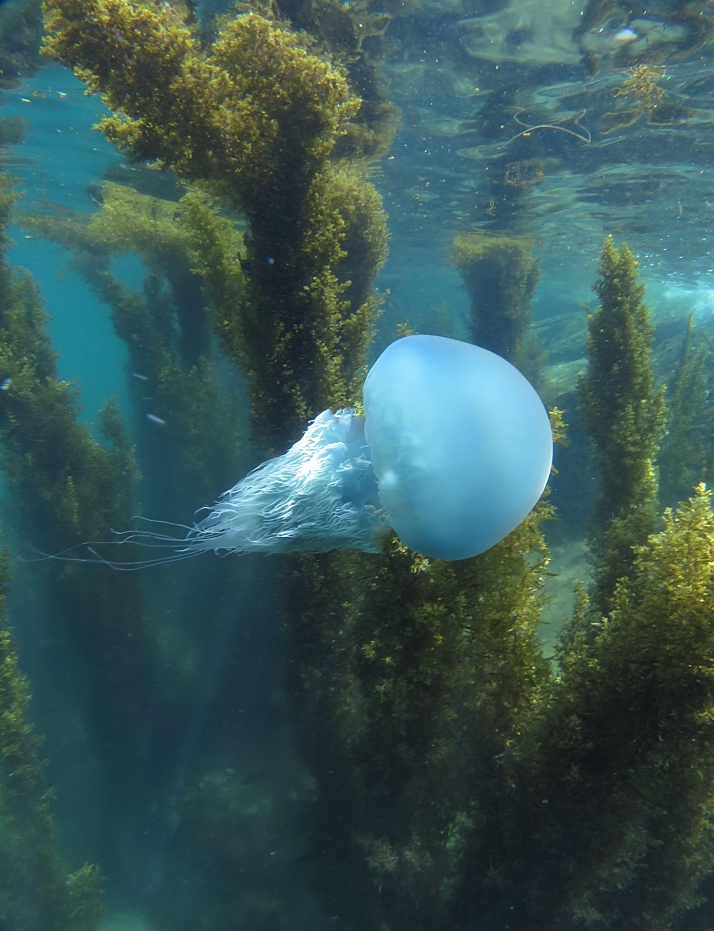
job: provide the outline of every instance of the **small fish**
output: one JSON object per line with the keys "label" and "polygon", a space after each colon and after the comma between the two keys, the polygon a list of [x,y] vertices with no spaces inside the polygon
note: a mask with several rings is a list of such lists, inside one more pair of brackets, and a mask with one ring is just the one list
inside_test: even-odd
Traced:
{"label": "small fish", "polygon": [[146,413],[146,419],[158,425],[164,426],[166,425],[166,421],[159,417],[155,415],[150,413]]}
{"label": "small fish", "polygon": [[142,381],[148,381],[148,377],[144,375],[134,372],[132,372],[132,377]]}
{"label": "small fish", "polygon": [[[11,383],[12,379],[10,377],[6,377],[0,384],[0,390],[5,391],[9,390]],[[0,931],[2,931],[2,928],[0,928]]]}
{"label": "small fish", "polygon": [[632,42],[637,41],[640,37],[638,33],[629,26],[621,29],[612,36],[612,41],[618,44],[628,44]]}

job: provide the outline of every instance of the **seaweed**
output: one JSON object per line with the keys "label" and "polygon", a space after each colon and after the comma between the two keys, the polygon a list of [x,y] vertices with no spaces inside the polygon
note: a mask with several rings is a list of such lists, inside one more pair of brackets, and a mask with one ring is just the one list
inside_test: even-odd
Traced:
{"label": "seaweed", "polygon": [[43,28],[42,5],[41,0],[18,0],[4,5],[0,14],[0,86],[5,88],[17,86],[21,76],[35,74],[41,63],[40,50]]}
{"label": "seaweed", "polygon": [[481,231],[457,236],[454,243],[453,262],[463,279],[471,301],[471,334],[473,342],[508,359],[536,384],[545,358],[545,352],[536,336],[528,332],[531,322],[530,303],[540,275],[538,260],[532,256],[533,242],[526,237],[490,235]]}
{"label": "seaweed", "polygon": [[[590,320],[589,371],[579,391],[602,479],[601,497],[590,537],[596,573],[591,606],[582,591],[551,666],[538,637],[548,556],[541,524],[553,514],[546,500],[503,542],[475,559],[452,564],[422,558],[390,537],[382,555],[337,552],[280,560],[287,591],[291,711],[317,786],[317,824],[311,825],[315,864],[329,871],[320,892],[358,927],[564,929],[573,927],[665,929],[696,899],[698,884],[712,866],[711,668],[714,646],[711,611],[714,520],[704,488],[654,535],[658,507],[655,458],[664,423],[663,389],[656,389],[649,360],[652,331],[631,252],[606,239],[596,289],[601,305]],[[336,156],[360,105],[342,68],[312,40],[267,15],[249,13],[219,20],[213,44],[193,33],[191,18],[176,7],[123,0],[46,0],[51,52],[70,63],[115,112],[102,123],[107,136],[136,158],[155,160],[196,186],[171,219],[183,241],[180,263],[202,279],[222,347],[248,377],[255,441],[269,449],[296,438],[306,418],[324,406],[356,403],[377,302],[370,284],[385,255],[386,237],[381,202],[354,159]],[[473,338],[528,369],[528,303],[538,276],[529,242],[480,236],[457,242],[455,260],[478,299]],[[231,825],[242,830],[246,792],[228,769],[217,777],[193,780],[177,806],[184,875],[167,878],[164,897],[180,888],[194,849],[201,853],[194,884],[207,876],[217,897],[205,922],[216,926],[235,913],[231,871],[241,854],[230,844]],[[206,189],[245,217],[249,230],[241,244],[217,212],[201,201]],[[318,17],[305,5],[290,11],[318,32]],[[486,319],[485,287],[498,311]],[[216,848],[203,837],[206,826],[219,834]],[[279,919],[258,909],[260,922]]]}
{"label": "seaweed", "polygon": [[711,465],[711,449],[708,441],[710,434],[711,418],[706,373],[709,350],[707,342],[700,339],[692,346],[693,338],[696,334],[691,314],[684,334],[677,367],[668,386],[668,409],[667,428],[658,457],[661,499],[667,506],[672,506],[689,495],[692,489],[709,476]]}
{"label": "seaweed", "polygon": [[[356,403],[365,361],[363,345],[377,305],[373,299],[354,307],[339,265],[347,257],[343,244],[370,236],[377,248],[363,252],[376,263],[363,272],[370,281],[386,257],[385,221],[379,197],[352,162],[347,175],[328,160],[361,104],[349,87],[344,70],[307,37],[293,33],[281,23],[252,12],[220,20],[217,36],[206,53],[178,9],[138,2],[47,0],[48,52],[73,66],[92,92],[97,90],[114,113],[100,124],[108,138],[137,159],[157,161],[187,180],[208,182],[248,219],[244,268],[248,270],[245,297],[217,327],[229,356],[242,367],[249,383],[254,439],[264,448],[280,448],[296,437],[307,419],[331,404],[342,406]],[[359,215],[348,214],[345,207],[350,198],[364,204]]]}
{"label": "seaweed", "polygon": [[55,846],[55,829],[50,807],[54,795],[45,778],[46,764],[40,757],[42,739],[35,733],[29,710],[31,696],[28,678],[20,671],[18,655],[9,629],[5,601],[11,584],[7,550],[0,551],[0,705],[0,922],[17,931],[95,931],[102,914],[101,894],[103,879],[97,865],[86,864],[76,872],[68,874]]}
{"label": "seaweed", "polygon": [[590,537],[594,566],[593,605],[606,615],[618,579],[628,574],[634,559],[634,547],[645,543],[648,535],[655,529],[658,509],[656,457],[665,424],[664,385],[656,389],[650,359],[653,332],[647,308],[643,301],[644,286],[637,281],[637,262],[625,243],[617,250],[612,237],[607,236],[600,259],[599,274],[595,289],[601,304],[590,317],[587,344],[589,363],[587,374],[580,380],[579,391],[585,428],[593,443],[594,456],[600,475],[601,489]]}
{"label": "seaweed", "polygon": [[559,671],[520,739],[514,742],[504,757],[504,778],[514,786],[511,817],[500,835],[509,859],[496,855],[506,896],[503,908],[512,928],[572,928],[574,921],[591,928],[665,929],[697,901],[697,887],[714,865],[711,806],[714,795],[714,752],[710,722],[714,696],[709,670],[714,652],[714,628],[710,609],[714,526],[709,493],[700,485],[693,498],[676,510],[664,512],[664,529],[637,548],[629,575],[618,580],[608,615],[595,624],[584,594],[561,636],[557,655]]}
{"label": "seaweed", "polygon": [[[128,187],[107,182],[93,191],[102,208],[92,215],[64,211],[61,215],[25,214],[23,222],[33,233],[52,239],[72,251],[69,265],[111,309],[111,321],[116,334],[127,345],[130,389],[136,410],[139,453],[145,467],[144,489],[159,510],[175,509],[177,519],[215,497],[219,491],[233,483],[242,446],[238,400],[222,391],[212,365],[213,345],[209,300],[215,313],[241,299],[244,285],[239,258],[243,238],[229,219],[221,215],[209,197],[196,190],[186,192],[178,204],[141,194]],[[118,256],[134,253],[141,259],[145,272],[142,293],[124,285],[112,271],[112,261]],[[146,417],[147,413],[163,422],[161,431]]]}
{"label": "seaweed", "polygon": [[614,88],[612,95],[615,99],[621,98],[625,104],[614,111],[604,114],[603,121],[605,126],[603,133],[607,134],[627,128],[635,124],[644,116],[648,126],[660,126],[681,123],[687,119],[689,112],[686,108],[669,100],[667,92],[658,83],[665,77],[665,67],[654,65],[640,64],[625,70],[626,81]]}
{"label": "seaweed", "polygon": [[[138,471],[131,442],[114,399],[107,401],[99,415],[99,440],[78,419],[77,387],[57,377],[56,356],[46,329],[48,318],[32,278],[23,270],[11,270],[3,254],[0,260],[0,374],[4,383],[0,404],[0,461],[9,493],[5,514],[22,540],[46,555],[70,549],[80,562],[46,559],[38,564],[34,587],[50,608],[53,629],[62,631],[68,652],[80,659],[84,672],[79,700],[81,716],[97,751],[104,778],[125,804],[138,802],[136,755],[140,752],[144,713],[151,691],[151,674],[158,648],[141,595],[139,579],[109,572],[94,577],[88,586],[78,545],[108,538],[112,527],[129,526]],[[14,198],[9,180],[2,176],[0,204],[0,249],[7,249],[6,223]]]}
{"label": "seaweed", "polygon": [[[541,584],[548,557],[539,523],[551,514],[545,503],[504,541],[482,556],[456,563],[426,560],[392,538],[381,557],[340,553],[299,557],[290,601],[297,655],[293,683],[304,719],[311,722],[309,749],[321,794],[325,864],[356,841],[346,875],[330,892],[336,899],[347,898],[356,915],[398,927],[438,928],[447,925],[457,905],[467,858],[468,838],[480,831],[500,778],[498,760],[518,731],[549,670],[536,635],[542,606]],[[371,876],[373,895],[365,899],[364,881]]]}

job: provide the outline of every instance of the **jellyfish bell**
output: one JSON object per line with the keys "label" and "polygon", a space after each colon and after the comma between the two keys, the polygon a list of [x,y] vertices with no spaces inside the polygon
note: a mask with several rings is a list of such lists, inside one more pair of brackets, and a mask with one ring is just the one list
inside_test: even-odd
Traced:
{"label": "jellyfish bell", "polygon": [[[363,387],[365,419],[351,409],[321,412],[302,436],[284,455],[263,463],[221,496],[204,519],[190,526],[147,522],[163,530],[134,530],[118,535],[112,543],[168,548],[166,555],[126,563],[107,559],[92,546],[90,562],[100,561],[120,570],[185,559],[207,551],[222,553],[325,551],[341,547],[379,553],[383,536],[393,528],[404,544],[424,556],[448,560],[464,559],[486,551],[510,533],[534,507],[544,488],[551,468],[552,438],[548,415],[534,388],[510,363],[489,351],[467,343],[436,336],[409,336],[392,343],[373,365]],[[58,557],[76,559],[71,551]]]}
{"label": "jellyfish bell", "polygon": [[428,557],[455,561],[479,554],[496,544],[518,525],[538,501],[549,476],[552,459],[552,436],[548,414],[534,388],[516,368],[494,353],[471,344],[436,336],[409,336],[390,344],[373,366],[364,384],[365,434],[378,483],[379,498],[396,533],[406,546]]}

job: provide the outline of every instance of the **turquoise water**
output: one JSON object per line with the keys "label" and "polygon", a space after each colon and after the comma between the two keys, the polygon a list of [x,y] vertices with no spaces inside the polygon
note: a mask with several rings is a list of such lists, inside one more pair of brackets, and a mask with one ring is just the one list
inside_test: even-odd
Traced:
{"label": "turquoise water", "polygon": [[[87,193],[88,179],[101,176],[113,165],[121,164],[116,153],[92,127],[105,112],[97,100],[89,101],[84,95],[84,87],[65,69],[48,64],[35,78],[8,92],[4,104],[5,114],[21,116],[31,127],[25,145],[11,153],[24,163],[12,167],[13,174],[21,180],[24,203],[52,203],[86,212],[94,206]],[[59,354],[60,377],[77,380],[81,386],[85,415],[90,421],[108,395],[125,393],[125,382],[122,371],[126,355],[108,323],[106,310],[99,309],[77,274],[65,273],[66,255],[46,242],[41,243],[17,226],[9,231],[15,242],[11,262],[27,268],[41,285],[52,319],[49,330]]]}
{"label": "turquoise water", "polygon": [[[85,925],[103,931],[402,931],[555,931],[564,927],[602,929],[711,928],[711,869],[671,880],[673,912],[635,891],[623,906],[613,888],[654,888],[659,860],[627,860],[641,836],[643,850],[667,845],[645,833],[671,800],[659,798],[608,862],[608,847],[576,902],[527,912],[532,890],[555,886],[596,834],[597,815],[575,815],[559,861],[516,881],[493,865],[505,849],[527,848],[529,831],[492,839],[494,863],[478,861],[476,834],[510,803],[496,738],[475,739],[472,721],[492,699],[470,699],[474,683],[455,662],[447,688],[456,712],[407,732],[382,719],[372,690],[343,705],[333,695],[369,678],[369,662],[391,635],[388,628],[427,568],[417,560],[401,577],[393,562],[297,562],[286,556],[226,554],[125,572],[116,539],[115,514],[193,525],[221,494],[276,449],[257,448],[245,376],[220,349],[209,289],[188,268],[172,269],[179,287],[140,259],[141,245],[97,257],[53,242],[32,218],[81,223],[107,205],[112,187],[157,198],[152,210],[173,209],[183,192],[173,175],[125,157],[93,127],[108,111],[65,66],[46,59],[3,89],[0,116],[23,118],[24,141],[2,148],[3,165],[19,196],[11,215],[7,261],[30,272],[50,317],[46,328],[57,354],[57,376],[77,388],[76,420],[97,437],[98,411],[114,397],[141,472],[131,499],[80,525],[103,528],[101,559],[61,523],[38,487],[33,512],[22,470],[3,469],[1,519],[13,577],[6,605],[19,663],[33,696],[28,710],[42,744],[56,835],[50,840],[67,873],[96,862],[105,877],[103,914]],[[623,3],[511,0],[334,4],[334,16],[390,14],[387,29],[364,40],[383,95],[400,113],[389,151],[361,168],[384,200],[390,255],[373,283],[383,298],[368,361],[406,330],[471,341],[475,311],[454,258],[454,237],[484,231],[495,238],[524,237],[540,278],[525,300],[529,328],[544,350],[534,382],[545,403],[565,410],[569,445],[556,448],[551,494],[558,520],[544,524],[552,562],[539,568],[544,596],[536,641],[550,662],[558,632],[573,609],[575,581],[593,584],[587,541],[601,484],[576,394],[578,379],[587,372],[587,318],[599,305],[593,290],[605,235],[628,243],[637,260],[654,331],[651,362],[656,385],[674,383],[690,316],[693,347],[703,347],[700,419],[685,436],[704,456],[684,493],[677,486],[660,506],[672,505],[698,481],[711,481],[714,188],[714,13],[706,3],[663,2],[631,9]],[[146,300],[154,328],[185,368],[163,374],[163,388],[135,367],[137,332],[121,338],[89,267],[108,273],[127,299]],[[42,871],[0,884],[0,931],[55,931],[31,906]],[[433,612],[450,618],[488,598],[493,579],[452,588],[435,575]],[[360,619],[389,574],[401,580],[373,639]],[[456,776],[428,783],[442,760],[433,748],[451,741]],[[49,441],[28,417],[23,450]],[[190,382],[187,361],[200,352],[210,373]],[[447,829],[423,813],[442,806],[453,813]],[[223,202],[223,216],[245,233],[248,220]],[[403,708],[421,708],[423,694],[407,685]],[[499,676],[500,648],[490,647],[487,675]],[[606,776],[589,787],[608,809]],[[197,4],[204,23],[227,4]],[[711,760],[703,750],[697,774],[711,781]],[[708,825],[714,782],[699,806]],[[419,775],[405,792],[399,780],[410,766]],[[330,587],[339,572],[346,588],[342,602]],[[629,786],[631,760],[612,772]],[[387,779],[379,767],[392,751],[396,760]],[[76,468],[77,483],[91,484],[92,470]],[[2,863],[15,856],[0,831]],[[67,547],[73,563],[45,558]],[[411,656],[398,657],[412,686]],[[458,642],[480,636],[469,623]],[[3,769],[0,796],[14,784]],[[520,566],[541,566],[531,552]],[[182,297],[192,313],[180,321]]]}

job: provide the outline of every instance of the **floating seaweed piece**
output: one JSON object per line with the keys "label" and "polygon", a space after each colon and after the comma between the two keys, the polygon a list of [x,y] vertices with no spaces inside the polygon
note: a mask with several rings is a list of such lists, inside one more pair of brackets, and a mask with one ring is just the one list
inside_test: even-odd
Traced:
{"label": "floating seaweed piece", "polygon": [[684,121],[690,112],[685,108],[668,100],[668,94],[659,82],[665,77],[665,68],[657,65],[640,64],[625,70],[626,81],[614,88],[611,96],[635,102],[635,106],[607,113],[603,117],[605,125],[603,131],[605,135],[628,128],[636,123],[644,116],[648,126],[659,126],[680,123]]}
{"label": "floating seaweed piece", "polygon": [[506,163],[504,174],[504,184],[521,190],[526,189],[540,183],[544,177],[544,166],[542,161],[531,159]]}

